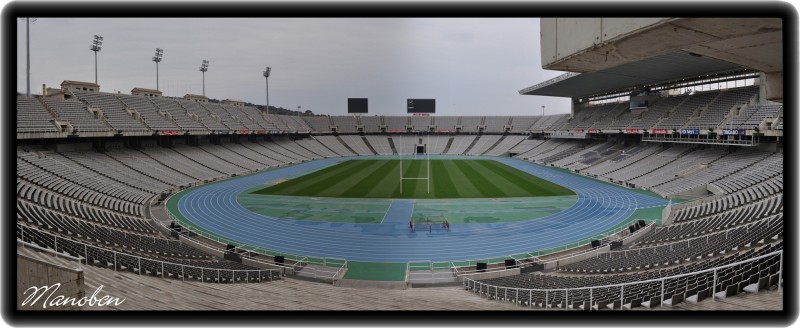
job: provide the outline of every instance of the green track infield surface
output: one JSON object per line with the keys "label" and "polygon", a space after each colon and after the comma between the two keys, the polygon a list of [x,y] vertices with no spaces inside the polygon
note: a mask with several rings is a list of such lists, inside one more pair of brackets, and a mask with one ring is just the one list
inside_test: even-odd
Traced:
{"label": "green track infield surface", "polygon": [[[422,199],[487,198],[552,196],[575,195],[571,190],[494,161],[488,160],[446,160],[442,159],[430,160],[430,193],[427,193],[427,180],[403,180],[402,193],[400,191],[400,174],[401,160],[384,160],[352,160],[293,179],[252,192],[254,194],[295,196],[348,198],[399,198]],[[428,160],[402,160],[403,178],[428,178]]]}

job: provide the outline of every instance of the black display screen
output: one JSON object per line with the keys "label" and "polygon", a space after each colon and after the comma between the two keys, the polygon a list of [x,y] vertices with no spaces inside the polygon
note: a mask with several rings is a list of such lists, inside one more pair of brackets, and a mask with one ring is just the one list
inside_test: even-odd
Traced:
{"label": "black display screen", "polygon": [[407,99],[407,113],[435,113],[435,99]]}
{"label": "black display screen", "polygon": [[368,98],[348,98],[348,113],[368,113]]}

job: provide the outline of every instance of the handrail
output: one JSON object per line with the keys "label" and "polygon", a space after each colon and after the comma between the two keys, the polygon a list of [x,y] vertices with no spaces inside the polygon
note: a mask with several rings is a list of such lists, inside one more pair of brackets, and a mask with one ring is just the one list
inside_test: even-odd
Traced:
{"label": "handrail", "polygon": [[636,248],[624,250],[614,251],[610,251],[607,253],[622,253],[634,251],[639,251],[648,249],[655,248],[670,246],[677,244],[685,243],[689,243],[691,241],[703,238],[707,239],[711,236],[715,236],[724,233],[727,235],[727,233],[735,229],[738,229],[751,226],[751,225],[762,224],[765,222],[769,225],[770,220],[777,218],[777,214],[774,214],[755,221],[740,225],[731,227],[727,229],[712,233],[701,236],[694,237],[673,242],[664,243],[662,244]]}
{"label": "handrail", "polygon": [[[315,265],[320,265],[320,263],[315,263],[309,260],[308,256],[275,251],[277,253],[286,256],[293,256],[294,265],[289,265],[272,262],[272,263],[260,261],[249,256],[245,256],[250,260],[260,263],[277,266],[283,268],[289,268],[295,271],[299,271],[303,263]],[[317,275],[321,270],[306,267],[306,270],[313,271],[313,278],[319,278],[330,279],[335,282],[339,274],[343,269],[347,267],[347,260],[336,258],[323,258],[322,267],[328,267],[328,260],[342,260],[343,264],[339,266],[338,270],[331,275]],[[171,231],[174,231],[179,234],[185,239],[212,249],[222,252],[227,251],[203,243],[185,235],[183,231],[177,231],[160,221],[156,220],[161,226]],[[244,246],[252,248],[249,252],[270,256],[263,247],[259,247],[233,240],[228,241],[241,245],[236,248],[241,248]],[[218,242],[223,243],[222,239],[212,234],[192,229],[183,225],[181,228]],[[183,221],[177,219],[169,210],[165,210],[169,217],[176,222],[180,223]]]}
{"label": "handrail", "polygon": [[79,256],[77,257],[62,253],[60,253],[54,250],[42,247],[32,243],[26,242],[20,239],[17,239],[17,244],[21,244],[23,248],[27,248],[25,247],[36,249],[36,250],[52,254],[53,256],[65,258],[73,261],[77,261],[79,264],[83,264],[80,262],[85,259]]}
{"label": "handrail", "polygon": [[[116,259],[118,254],[137,259],[139,263],[138,274],[141,275],[141,260],[160,263],[162,268],[161,277],[164,278],[164,265],[172,265],[181,267],[182,273],[185,268],[189,268],[200,269],[202,275],[205,270],[217,271],[217,283],[221,283],[219,272],[228,272],[233,274],[234,282],[237,272],[243,272],[247,274],[246,282],[249,282],[249,273],[254,272],[259,273],[259,282],[261,273],[269,273],[271,278],[274,273],[280,278],[280,270],[274,269],[248,270],[241,270],[217,268],[206,267],[189,265],[178,263],[163,261],[131,254],[103,248],[58,236],[47,231],[25,226],[21,224],[17,224],[17,229],[21,230],[21,242],[25,242],[24,239],[26,229],[54,237],[54,242],[56,242],[56,246],[59,239],[65,241],[84,246],[84,255],[83,259],[88,266],[88,250],[91,249],[113,254],[114,260],[114,270],[117,270],[117,263]],[[204,277],[201,281],[205,282]]]}
{"label": "handrail", "polygon": [[[780,275],[779,282],[782,278],[783,264],[783,249],[773,252],[737,262],[721,266],[688,273],[681,274],[665,277],[651,279],[624,283],[607,285],[570,288],[555,288],[545,289],[508,287],[492,285],[485,283],[466,277],[463,278],[463,286],[467,287],[469,282],[471,282],[476,285],[513,290],[519,290],[531,292],[535,291],[542,292],[551,292],[566,291],[564,292],[583,290],[591,290],[605,288],[621,287],[633,285],[637,285],[655,282],[662,282],[670,279],[674,279],[684,277],[693,276],[709,272],[714,272],[716,277],[716,271],[722,269],[756,261],[768,257],[780,256],[781,267],[779,271]],[[717,285],[715,280],[714,285]]]}

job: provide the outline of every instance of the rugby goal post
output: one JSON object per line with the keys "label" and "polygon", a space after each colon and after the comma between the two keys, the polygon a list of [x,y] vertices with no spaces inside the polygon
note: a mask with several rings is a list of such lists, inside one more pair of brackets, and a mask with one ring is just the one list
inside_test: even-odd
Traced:
{"label": "rugby goal post", "polygon": [[444,216],[438,215],[433,216],[426,216],[425,218],[414,221],[413,218],[409,221],[409,227],[411,232],[427,232],[431,233],[435,230],[439,230],[447,232],[451,231],[450,230],[450,224]]}
{"label": "rugby goal post", "polygon": [[[426,180],[428,195],[430,192],[430,182],[431,178],[430,161],[430,155],[427,148],[430,146],[430,134],[427,135],[427,139],[426,144],[416,143],[422,139],[415,135],[413,136],[413,147],[410,155],[413,155],[413,160],[416,161],[421,159],[425,161],[426,171],[425,177],[408,177],[404,176],[404,171],[403,160],[406,152],[404,146],[404,137],[401,133],[399,136],[399,146],[398,152],[400,160],[399,170],[400,186],[400,194],[403,195],[403,184],[405,180]],[[418,150],[424,150],[424,154],[420,154]]]}

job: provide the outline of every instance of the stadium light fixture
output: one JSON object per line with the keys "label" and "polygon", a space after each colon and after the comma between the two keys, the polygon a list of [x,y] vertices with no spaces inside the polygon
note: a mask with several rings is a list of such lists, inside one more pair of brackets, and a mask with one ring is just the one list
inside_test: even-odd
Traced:
{"label": "stadium light fixture", "polygon": [[157,85],[156,90],[159,90],[159,86],[158,67],[158,63],[162,61],[163,55],[163,49],[159,48],[156,48],[155,55],[152,59],[156,64],[156,69]]}
{"label": "stadium light fixture", "polygon": [[102,36],[94,35],[94,39],[93,40],[92,45],[90,45],[90,50],[94,52],[95,62],[95,84],[99,83],[98,82],[97,73],[97,53],[101,50],[102,46],[103,38]]}
{"label": "stadium light fixture", "polygon": [[271,67],[266,67],[266,70],[263,71],[263,76],[265,77],[266,81],[266,103],[265,107],[266,111],[266,114],[269,115],[269,103],[268,84],[268,79],[270,75],[271,71]]}
{"label": "stadium light fixture", "polygon": [[545,106],[545,105],[540,106],[542,107],[542,118],[544,116]]}
{"label": "stadium light fixture", "polygon": [[202,60],[202,63],[199,69],[202,72],[203,76],[203,96],[205,96],[205,85],[204,74],[208,69],[209,61],[207,60]]}
{"label": "stadium light fixture", "polygon": [[298,117],[301,116],[301,106],[298,105],[297,107],[298,113]]}

